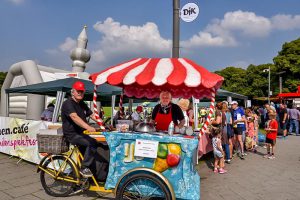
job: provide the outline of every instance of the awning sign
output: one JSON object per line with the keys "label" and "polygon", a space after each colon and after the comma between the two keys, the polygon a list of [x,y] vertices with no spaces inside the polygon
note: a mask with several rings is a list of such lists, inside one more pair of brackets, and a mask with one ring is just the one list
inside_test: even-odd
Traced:
{"label": "awning sign", "polygon": [[180,12],[180,16],[182,20],[186,22],[190,22],[194,21],[197,17],[199,13],[199,7],[194,3],[188,3],[186,4],[182,7],[182,8]]}

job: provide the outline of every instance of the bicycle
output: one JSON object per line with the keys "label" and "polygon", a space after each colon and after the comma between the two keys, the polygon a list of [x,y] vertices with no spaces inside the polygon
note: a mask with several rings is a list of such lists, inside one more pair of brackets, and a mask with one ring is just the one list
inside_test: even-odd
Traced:
{"label": "bicycle", "polygon": [[[105,183],[97,181],[94,175],[90,178],[83,178],[79,172],[83,158],[83,156],[77,146],[72,145],[67,153],[55,154],[48,154],[43,158],[38,166],[37,172],[40,172],[40,179],[42,186],[47,194],[56,197],[65,197],[89,190],[102,193],[114,193],[116,199],[166,199],[168,200],[175,199],[174,191],[166,179],[159,173],[147,168],[140,167],[129,171],[120,178],[114,189],[105,189]],[[97,141],[106,141],[104,137],[99,137]]]}

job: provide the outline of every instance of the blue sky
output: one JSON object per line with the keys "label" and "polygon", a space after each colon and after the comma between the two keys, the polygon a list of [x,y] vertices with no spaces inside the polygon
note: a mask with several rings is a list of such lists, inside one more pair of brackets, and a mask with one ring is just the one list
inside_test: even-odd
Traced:
{"label": "blue sky", "polygon": [[[0,0],[0,71],[7,71],[12,64],[28,59],[35,60],[38,64],[42,65],[71,70],[72,61],[69,57],[70,51],[75,47],[77,38],[84,25],[88,26],[87,32],[89,40],[88,49],[92,56],[86,70],[91,73],[99,71],[107,67],[138,57],[170,57],[172,44],[172,0],[59,0]],[[181,6],[189,2],[197,3],[201,11],[195,21],[188,23],[181,21],[180,26],[181,40],[180,44],[181,48],[180,55],[191,59],[210,70],[214,71],[230,66],[246,67],[250,64],[256,64],[272,63],[272,59],[281,49],[283,43],[297,39],[300,35],[300,0],[180,0]]]}

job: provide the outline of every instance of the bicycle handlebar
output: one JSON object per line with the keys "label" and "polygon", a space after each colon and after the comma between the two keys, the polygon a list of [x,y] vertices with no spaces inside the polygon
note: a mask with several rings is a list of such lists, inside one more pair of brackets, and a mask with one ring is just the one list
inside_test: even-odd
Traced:
{"label": "bicycle handlebar", "polygon": [[103,133],[99,131],[101,130],[97,130],[96,128],[96,132],[90,132],[86,130],[83,131],[84,134],[89,135],[100,135]]}

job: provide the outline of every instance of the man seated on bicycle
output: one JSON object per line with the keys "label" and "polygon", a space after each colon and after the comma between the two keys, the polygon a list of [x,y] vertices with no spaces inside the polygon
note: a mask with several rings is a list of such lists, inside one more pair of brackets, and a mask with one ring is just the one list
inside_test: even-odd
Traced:
{"label": "man seated on bicycle", "polygon": [[93,138],[87,135],[83,134],[83,131],[86,130],[90,132],[94,132],[97,130],[89,125],[86,118],[89,117],[95,121],[96,121],[95,115],[88,107],[83,101],[85,90],[84,83],[80,81],[76,81],[72,87],[71,94],[71,98],[68,99],[63,103],[61,112],[63,133],[66,138],[71,144],[76,145],[80,147],[85,147],[84,157],[81,168],[80,172],[83,177],[90,177],[93,175],[89,168],[91,167],[95,160],[95,155],[97,152],[97,141]]}

